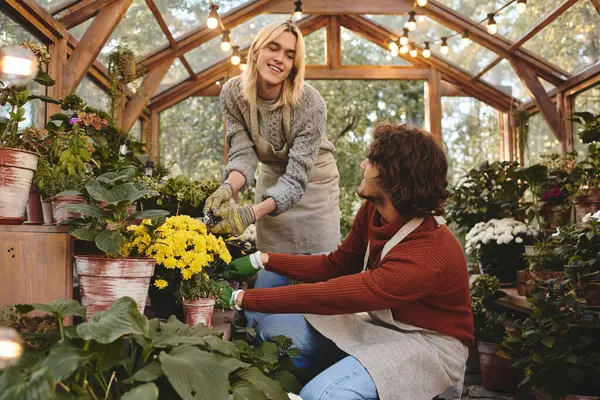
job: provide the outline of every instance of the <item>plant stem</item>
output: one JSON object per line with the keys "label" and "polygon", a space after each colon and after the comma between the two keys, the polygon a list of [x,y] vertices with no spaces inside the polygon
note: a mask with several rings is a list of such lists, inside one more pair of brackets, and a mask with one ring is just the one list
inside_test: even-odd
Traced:
{"label": "plant stem", "polygon": [[61,339],[63,339],[65,338],[64,331],[63,320],[62,316],[58,316],[57,319],[58,324],[59,328],[59,332],[60,332]]}
{"label": "plant stem", "polygon": [[115,380],[116,375],[116,371],[113,371],[113,372],[109,381],[108,386],[107,386],[104,400],[107,400],[110,392],[110,390],[113,380]]}
{"label": "plant stem", "polygon": [[90,394],[94,400],[98,400],[91,386],[87,380],[84,381],[84,382],[87,387]]}

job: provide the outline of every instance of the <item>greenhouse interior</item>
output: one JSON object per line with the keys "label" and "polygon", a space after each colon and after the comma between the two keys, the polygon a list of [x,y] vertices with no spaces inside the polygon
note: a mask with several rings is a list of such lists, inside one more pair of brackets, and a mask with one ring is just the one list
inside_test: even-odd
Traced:
{"label": "greenhouse interior", "polygon": [[600,400],[600,0],[0,0],[0,400],[103,399],[188,399],[225,400],[335,399],[428,400],[477,399]]}

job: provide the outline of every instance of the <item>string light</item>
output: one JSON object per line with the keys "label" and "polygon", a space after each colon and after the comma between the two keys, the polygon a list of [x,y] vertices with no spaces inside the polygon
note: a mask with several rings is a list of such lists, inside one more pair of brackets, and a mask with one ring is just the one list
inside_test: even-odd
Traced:
{"label": "string light", "polygon": [[417,28],[415,13],[416,12],[413,11],[409,12],[409,18],[405,26],[409,31],[413,31]]}
{"label": "string light", "polygon": [[427,4],[427,0],[417,0],[417,2],[418,6],[423,7],[425,7]]}
{"label": "string light", "polygon": [[408,44],[407,45],[403,45],[400,49],[401,50],[399,50],[401,54],[405,54],[408,53],[409,49]]}
{"label": "string light", "polygon": [[0,371],[9,366],[17,363],[23,352],[23,347],[22,340],[16,330],[9,328],[0,327]]}
{"label": "string light", "polygon": [[223,52],[228,52],[231,50],[232,46],[230,36],[230,31],[228,30],[224,30],[222,41],[220,47]]}
{"label": "string light", "polygon": [[517,0],[516,11],[520,14],[524,13],[526,10],[526,0]]}
{"label": "string light", "polygon": [[488,32],[488,33],[493,34],[497,33],[498,29],[497,25],[494,18],[495,14],[493,13],[489,13],[487,18],[488,26],[487,28]]}
{"label": "string light", "polygon": [[408,45],[409,41],[409,31],[407,28],[403,28],[403,33],[401,37],[400,38],[400,45],[404,46]]}
{"label": "string light", "polygon": [[428,58],[432,55],[431,54],[430,45],[428,41],[425,41],[424,44],[425,46],[422,52],[423,57]]}
{"label": "string light", "polygon": [[239,65],[241,61],[241,56],[239,50],[239,46],[233,46],[233,53],[231,57],[231,63],[234,65]]}
{"label": "string light", "polygon": [[399,48],[397,43],[393,40],[390,39],[388,42],[388,47],[389,49],[393,54],[395,51],[397,55],[397,53]]}
{"label": "string light", "polygon": [[410,46],[410,50],[409,52],[410,56],[415,57],[417,56],[418,52],[416,48],[412,43]]}
{"label": "string light", "polygon": [[211,4],[209,8],[209,15],[207,21],[207,27],[210,29],[215,29],[218,27],[219,23],[219,17],[217,11],[219,7],[218,5],[212,4]]}
{"label": "string light", "polygon": [[222,85],[221,84],[220,80],[218,80],[214,83],[218,86]]}
{"label": "string light", "polygon": [[293,16],[294,19],[297,20],[301,19],[303,17],[302,2],[301,0],[297,0],[293,3],[295,4],[295,8]]}
{"label": "string light", "polygon": [[470,40],[469,34],[467,30],[466,29],[463,33],[462,37],[461,42],[463,46],[467,46],[469,44]]}
{"label": "string light", "polygon": [[36,76],[38,69],[38,62],[33,52],[23,47],[8,47],[0,49],[0,80],[16,85],[24,85]]}
{"label": "string light", "polygon": [[240,65],[240,69],[243,71],[246,71],[248,67],[247,60],[245,56],[242,56]]}
{"label": "string light", "polygon": [[441,44],[440,51],[443,55],[447,55],[449,52],[449,48],[447,42],[447,37],[442,37],[441,39],[442,43]]}

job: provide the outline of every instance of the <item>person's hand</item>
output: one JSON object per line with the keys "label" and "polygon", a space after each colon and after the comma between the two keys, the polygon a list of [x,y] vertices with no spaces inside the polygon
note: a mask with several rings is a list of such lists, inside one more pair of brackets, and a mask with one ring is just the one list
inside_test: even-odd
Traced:
{"label": "person's hand", "polygon": [[241,235],[247,227],[255,222],[255,216],[251,205],[244,206],[234,205],[222,207],[215,211],[214,215],[221,218],[220,222],[213,227],[209,228],[210,233],[223,234],[229,234],[235,236]]}
{"label": "person's hand", "polygon": [[205,204],[203,210],[204,215],[209,211],[218,209],[222,204],[227,204],[233,195],[233,189],[230,183],[224,182],[215,192],[206,199]]}
{"label": "person's hand", "polygon": [[264,267],[260,259],[260,252],[256,252],[254,253],[234,260],[228,265],[228,269],[223,273],[223,278],[243,278],[251,276],[257,273],[257,271],[264,268]]}
{"label": "person's hand", "polygon": [[[240,290],[234,291],[228,284],[220,282],[212,282],[213,287],[219,295],[219,301],[223,304],[231,308],[236,308],[236,294],[239,295],[239,293],[244,291]],[[241,309],[238,306],[237,309]]]}

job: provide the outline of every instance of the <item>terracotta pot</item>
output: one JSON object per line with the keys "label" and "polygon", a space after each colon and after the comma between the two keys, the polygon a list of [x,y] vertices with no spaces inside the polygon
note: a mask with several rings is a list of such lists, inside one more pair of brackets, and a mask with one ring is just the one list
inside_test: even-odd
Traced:
{"label": "terracotta pot", "polygon": [[538,387],[534,386],[531,391],[535,395],[536,399],[537,400],[553,400],[552,396]]}
{"label": "terracotta pot", "polygon": [[535,273],[535,277],[539,280],[559,279],[561,278],[566,279],[565,273],[562,271],[539,271],[531,272],[528,270],[522,270],[517,272],[517,289],[519,295],[524,296],[527,290],[531,289],[533,285],[527,282],[533,279]]}
{"label": "terracotta pot", "polygon": [[0,224],[3,219],[12,220],[19,219],[25,221],[24,214],[34,174],[36,170],[39,156],[36,154],[28,151],[6,148],[0,148]]}
{"label": "terracotta pot", "polygon": [[54,220],[53,215],[52,205],[52,201],[48,199],[49,200],[44,200],[42,201],[42,205],[43,221],[44,225],[53,225]]}
{"label": "terracotta pot", "polygon": [[571,221],[572,207],[565,207],[565,203],[555,202],[546,202],[541,206],[540,211],[543,219],[546,223],[548,229],[554,229],[560,226],[569,224]]}
{"label": "terracotta pot", "polygon": [[43,224],[43,215],[40,195],[35,184],[33,184],[29,193],[28,201],[27,206],[27,223],[33,225],[39,225]]}
{"label": "terracotta pot", "polygon": [[58,197],[55,197],[52,201],[53,217],[56,224],[72,219],[83,217],[80,213],[69,211],[64,208],[68,205],[75,204],[85,204],[86,202],[85,198],[81,196],[62,196]]}
{"label": "terracotta pot", "polygon": [[484,388],[491,391],[504,392],[513,392],[516,390],[518,378],[518,370],[511,368],[512,360],[507,360],[496,355],[496,343],[477,342],[477,346],[479,354],[482,383]]}
{"label": "terracotta pot", "polygon": [[116,299],[126,296],[132,297],[136,301],[140,313],[144,312],[150,281],[154,271],[155,259],[149,258],[136,258],[110,259],[103,256],[75,256],[76,270],[79,277],[80,291],[83,306],[87,306],[86,319],[98,312],[108,309]]}
{"label": "terracotta pot", "polygon": [[471,373],[477,373],[480,371],[479,354],[479,353],[476,346],[475,346],[469,350],[469,355],[466,364],[466,372]]}
{"label": "terracotta pot", "polygon": [[194,326],[202,322],[205,326],[210,327],[212,322],[212,316],[215,303],[215,299],[201,298],[194,300],[189,300],[184,299],[182,300],[186,324]]}
{"label": "terracotta pot", "polygon": [[590,189],[588,195],[576,197],[573,202],[575,207],[576,221],[581,222],[582,218],[588,213],[594,213],[600,209],[600,189]]}
{"label": "terracotta pot", "polygon": [[571,394],[567,394],[566,396],[565,394],[564,400],[600,400],[600,396],[583,396]]}

